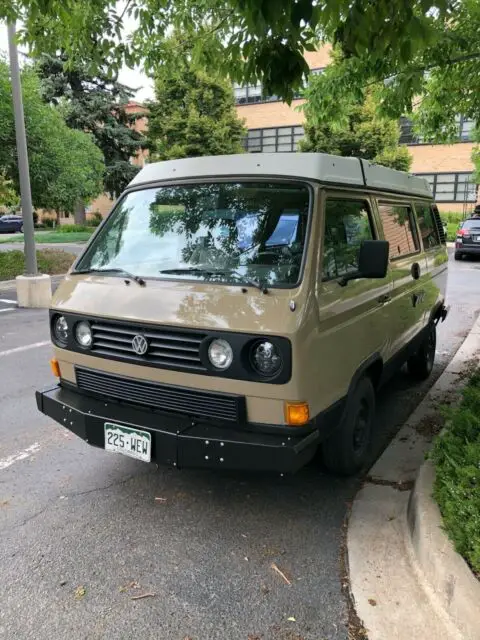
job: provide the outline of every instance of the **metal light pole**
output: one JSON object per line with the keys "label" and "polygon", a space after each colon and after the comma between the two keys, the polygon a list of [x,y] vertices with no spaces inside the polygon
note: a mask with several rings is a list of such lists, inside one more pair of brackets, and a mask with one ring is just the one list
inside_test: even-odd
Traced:
{"label": "metal light pole", "polygon": [[26,276],[36,276],[38,272],[35,246],[33,208],[32,204],[28,157],[20,76],[20,72],[16,42],[16,31],[14,22],[10,22],[7,27],[8,31],[9,54],[13,100],[15,127],[21,199],[24,233],[25,259]]}

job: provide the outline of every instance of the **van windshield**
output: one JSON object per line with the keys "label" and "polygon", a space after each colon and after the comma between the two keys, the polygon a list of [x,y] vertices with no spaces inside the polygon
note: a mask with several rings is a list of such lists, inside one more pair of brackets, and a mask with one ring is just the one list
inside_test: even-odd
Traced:
{"label": "van windshield", "polygon": [[122,270],[144,278],[193,279],[203,281],[243,284],[254,282],[271,287],[288,287],[297,284],[300,278],[302,261],[306,240],[310,194],[308,186],[292,183],[275,183],[229,182],[166,186],[135,191],[126,195],[116,207],[77,265],[77,271],[108,269]]}

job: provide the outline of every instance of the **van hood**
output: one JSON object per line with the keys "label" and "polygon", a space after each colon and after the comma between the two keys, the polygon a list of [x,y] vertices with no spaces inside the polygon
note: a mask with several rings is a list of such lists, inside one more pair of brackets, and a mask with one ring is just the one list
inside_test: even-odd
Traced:
{"label": "van hood", "polygon": [[[124,278],[90,274],[91,275],[68,275],[58,288],[53,298],[52,307],[57,310],[97,317],[119,319],[140,323],[147,322],[164,325],[206,329],[218,329],[251,333],[266,333],[274,335],[287,335],[295,333],[301,323],[305,304],[300,304],[304,297],[301,293],[302,287],[292,290],[270,289],[268,295],[250,286],[245,294],[240,286],[185,282],[149,280],[144,288],[133,282],[126,286]],[[290,309],[295,303],[295,311]]]}

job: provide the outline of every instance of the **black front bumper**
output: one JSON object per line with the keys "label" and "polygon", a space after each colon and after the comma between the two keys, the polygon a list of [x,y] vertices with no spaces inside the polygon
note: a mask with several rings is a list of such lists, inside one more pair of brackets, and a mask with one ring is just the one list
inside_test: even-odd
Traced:
{"label": "black front bumper", "polygon": [[92,445],[104,448],[104,422],[112,422],[150,432],[152,436],[152,461],[181,468],[198,468],[272,471],[286,473],[295,472],[310,461],[318,446],[319,434],[317,430],[298,436],[266,433],[210,424],[205,422],[194,422],[187,418],[145,410],[126,404],[99,400],[56,385],[46,390],[36,392],[38,409]]}

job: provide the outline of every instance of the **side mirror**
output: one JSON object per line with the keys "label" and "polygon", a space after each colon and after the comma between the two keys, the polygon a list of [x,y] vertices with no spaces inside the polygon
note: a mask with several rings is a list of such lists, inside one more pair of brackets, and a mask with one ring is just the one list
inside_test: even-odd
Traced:
{"label": "side mirror", "polygon": [[366,240],[361,242],[358,258],[358,271],[352,273],[345,276],[340,282],[341,286],[345,286],[349,280],[364,278],[368,278],[381,279],[386,277],[389,263],[389,242],[384,240]]}

